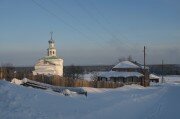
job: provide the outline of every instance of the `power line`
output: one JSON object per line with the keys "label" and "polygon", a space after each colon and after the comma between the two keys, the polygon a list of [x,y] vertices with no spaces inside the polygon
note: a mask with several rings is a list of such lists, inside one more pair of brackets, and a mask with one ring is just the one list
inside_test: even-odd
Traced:
{"label": "power line", "polygon": [[162,59],[162,81],[160,82],[164,83],[164,61]]}
{"label": "power line", "polygon": [[102,13],[96,6],[92,1],[89,1],[96,11],[99,15],[100,16],[101,16],[106,23],[111,24],[109,21]]}
{"label": "power line", "polygon": [[65,25],[78,32],[89,40],[91,39],[89,38],[87,38],[89,37],[78,29],[74,27],[70,24],[68,23],[64,20],[49,10],[45,7],[43,6],[39,3],[34,0],[32,0],[33,3],[46,12],[58,20],[65,24]]}
{"label": "power line", "polygon": [[[110,23],[109,20],[106,18],[108,17],[105,17],[103,13],[98,9],[100,7],[96,7],[96,5],[91,1],[89,1],[92,6],[94,9],[95,11],[96,9],[97,14],[102,17],[105,22],[110,25],[111,25],[111,21]],[[123,39],[128,40],[128,38],[124,36],[120,33],[119,33],[122,37]],[[128,46],[127,43],[126,45]],[[112,32],[111,34],[113,34]],[[114,30],[113,29],[113,31],[114,31]],[[118,38],[117,37],[117,39],[118,39]]]}
{"label": "power line", "polygon": [[81,9],[83,9],[83,11],[85,11],[89,17],[95,21],[100,27],[101,25],[101,28],[109,34],[109,30],[108,32],[107,29],[100,23],[102,22],[98,22],[100,21],[94,17],[91,13],[92,12],[90,12],[85,8],[87,7],[85,7],[79,2],[78,1],[78,0],[76,2]]}
{"label": "power line", "polygon": [[[49,1],[54,5],[59,9],[60,9],[70,16],[71,18],[72,16],[73,20],[75,20],[80,24],[90,31],[93,32],[93,30],[87,25],[82,22],[76,17],[67,10],[62,7],[61,6],[61,5],[53,0]],[[101,39],[103,39],[99,34],[98,35],[96,31],[94,34]]]}
{"label": "power line", "polygon": [[[104,16],[104,15],[99,8],[100,7],[96,7],[96,6],[92,1],[88,1],[92,3],[91,4],[95,9],[97,12],[103,19],[107,24],[111,25],[111,21],[110,23],[108,19],[107,18],[107,17]],[[126,37],[126,39],[127,39],[127,38]]]}
{"label": "power line", "polygon": [[[116,42],[117,41],[122,44],[124,44],[121,46],[127,46],[125,47],[131,48],[127,43],[123,42],[122,41],[122,40],[118,39],[120,38],[117,38],[115,34],[110,31],[112,30],[110,30],[101,23],[103,22],[101,22],[95,17],[94,16],[87,8],[82,5],[84,4],[82,4],[77,0],[76,1],[77,5],[85,12],[86,12],[89,17],[94,21],[108,34],[114,39],[111,40],[114,40]],[[127,41],[127,38],[126,39]]]}

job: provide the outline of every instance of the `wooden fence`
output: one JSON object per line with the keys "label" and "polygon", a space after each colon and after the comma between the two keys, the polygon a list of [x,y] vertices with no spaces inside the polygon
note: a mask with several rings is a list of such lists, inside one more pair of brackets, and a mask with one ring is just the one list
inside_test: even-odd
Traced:
{"label": "wooden fence", "polygon": [[123,85],[123,83],[108,81],[110,82],[106,81],[96,81],[98,80],[90,81],[78,79],[72,79],[63,77],[55,76],[50,76],[40,75],[36,75],[38,76],[33,76],[27,77],[28,79],[44,83],[56,86],[72,87],[87,87],[102,88],[113,88],[122,87]]}

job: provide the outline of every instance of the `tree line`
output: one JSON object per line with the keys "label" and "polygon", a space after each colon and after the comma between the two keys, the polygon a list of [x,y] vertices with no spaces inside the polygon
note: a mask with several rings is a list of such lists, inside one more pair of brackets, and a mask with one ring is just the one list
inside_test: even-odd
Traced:
{"label": "tree line", "polygon": [[87,87],[104,88],[114,88],[123,86],[123,84],[119,83],[103,81],[98,81],[97,78],[96,74],[90,78],[92,78],[92,80],[90,81],[85,80],[82,78],[83,72],[84,74],[84,70],[82,67],[73,65],[66,67],[65,72],[64,70],[64,75],[65,76],[61,77],[57,75],[48,75],[50,76],[44,75],[35,75],[35,77],[32,73],[32,69],[28,68],[23,68],[20,70],[16,71],[16,67],[9,63],[7,63],[2,65],[1,64],[1,68],[0,72],[1,76],[0,79],[7,79],[5,80],[10,81],[14,78],[20,79],[27,78],[31,80],[32,80],[48,84],[57,86],[74,87]]}

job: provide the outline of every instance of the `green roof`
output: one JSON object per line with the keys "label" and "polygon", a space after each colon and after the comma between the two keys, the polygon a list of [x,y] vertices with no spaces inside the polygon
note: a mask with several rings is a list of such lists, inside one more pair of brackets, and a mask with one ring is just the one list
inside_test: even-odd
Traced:
{"label": "green roof", "polygon": [[41,58],[45,60],[54,59],[60,59],[56,56],[47,56],[45,57]]}
{"label": "green roof", "polygon": [[55,47],[51,48],[53,47],[49,47],[48,49],[57,49]]}

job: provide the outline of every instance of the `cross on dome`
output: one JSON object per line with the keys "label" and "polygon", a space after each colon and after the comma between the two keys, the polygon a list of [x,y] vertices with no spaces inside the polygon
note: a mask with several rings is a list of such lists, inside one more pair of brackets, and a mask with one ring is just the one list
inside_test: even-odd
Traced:
{"label": "cross on dome", "polygon": [[50,32],[51,36],[51,40],[50,38],[49,43],[54,43],[54,40],[52,38],[53,32]]}

